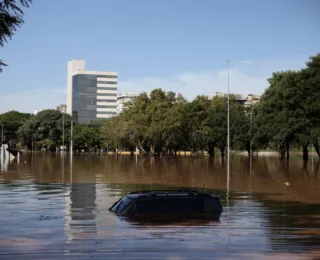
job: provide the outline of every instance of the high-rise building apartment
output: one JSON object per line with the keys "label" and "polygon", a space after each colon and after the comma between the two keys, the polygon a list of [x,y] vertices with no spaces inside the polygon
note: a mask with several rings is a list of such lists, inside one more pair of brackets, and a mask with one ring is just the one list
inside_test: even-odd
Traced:
{"label": "high-rise building apartment", "polygon": [[118,95],[117,100],[117,113],[119,114],[127,108],[127,106],[128,102],[132,101],[136,96],[136,92],[126,92]]}
{"label": "high-rise building apartment", "polygon": [[67,96],[67,113],[72,114],[77,122],[81,123],[85,123],[99,119],[107,119],[117,114],[117,93],[118,77],[116,72],[89,71],[85,70],[85,60],[73,60],[68,62]]}

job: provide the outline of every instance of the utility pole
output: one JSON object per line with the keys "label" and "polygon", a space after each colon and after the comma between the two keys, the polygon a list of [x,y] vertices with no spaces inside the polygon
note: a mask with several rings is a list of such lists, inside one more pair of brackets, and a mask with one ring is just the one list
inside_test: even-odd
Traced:
{"label": "utility pole", "polygon": [[228,96],[227,101],[228,99],[227,110],[227,176],[229,179],[230,171],[230,60],[227,60],[228,68]]}
{"label": "utility pole", "polygon": [[252,164],[252,157],[253,155],[252,144],[253,140],[252,142],[253,135],[252,130],[252,121],[253,109],[251,106],[250,119],[250,167]]}
{"label": "utility pole", "polygon": [[70,139],[70,155],[72,155],[73,151],[73,117],[71,120],[71,124]]}
{"label": "utility pole", "polygon": [[64,152],[64,112],[62,112],[63,114],[63,130],[62,128],[63,134],[63,140],[62,144],[63,150]]}

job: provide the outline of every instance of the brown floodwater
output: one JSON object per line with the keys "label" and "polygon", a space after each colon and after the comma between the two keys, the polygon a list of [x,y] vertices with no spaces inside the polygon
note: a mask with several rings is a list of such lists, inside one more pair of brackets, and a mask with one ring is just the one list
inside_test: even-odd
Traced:
{"label": "brown floodwater", "polygon": [[[231,171],[228,179],[225,162],[218,159],[182,157],[153,158],[149,157],[74,155],[71,161],[69,155],[62,156],[58,155],[24,155],[19,160],[15,159],[1,164],[0,179],[0,259],[166,259],[170,260],[199,259],[320,259],[320,172],[319,161],[315,160],[304,163],[298,158],[292,158],[291,163],[281,162],[276,158],[268,157],[253,158],[252,166],[246,156],[232,156],[231,161]],[[129,192],[142,189],[177,188],[193,188],[220,195],[224,210],[219,221],[190,221],[182,223],[170,223],[156,225],[148,223],[137,223],[119,218],[108,211],[109,207],[122,196]]]}

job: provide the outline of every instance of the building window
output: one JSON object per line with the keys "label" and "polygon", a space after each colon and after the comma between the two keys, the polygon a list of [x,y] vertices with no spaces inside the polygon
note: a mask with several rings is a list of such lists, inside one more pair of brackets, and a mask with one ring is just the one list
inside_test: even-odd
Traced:
{"label": "building window", "polygon": [[98,90],[117,90],[117,87],[98,87]]}
{"label": "building window", "polygon": [[99,78],[117,78],[117,75],[98,75]]}
{"label": "building window", "polygon": [[98,84],[109,84],[113,85],[117,84],[117,82],[109,81],[97,81]]}

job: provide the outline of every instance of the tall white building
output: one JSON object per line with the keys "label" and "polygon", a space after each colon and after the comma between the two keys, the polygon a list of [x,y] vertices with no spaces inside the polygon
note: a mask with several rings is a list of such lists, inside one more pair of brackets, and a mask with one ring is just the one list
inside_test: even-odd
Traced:
{"label": "tall white building", "polygon": [[118,77],[117,72],[89,71],[85,70],[85,60],[72,60],[68,62],[67,95],[67,113],[71,115],[72,114],[79,123],[85,123],[99,119],[104,119],[112,117],[117,114],[117,99]]}
{"label": "tall white building", "polygon": [[119,94],[119,96],[117,98],[117,113],[120,114],[121,112],[127,108],[127,103],[132,100],[136,97],[136,92],[124,92],[126,93]]}

